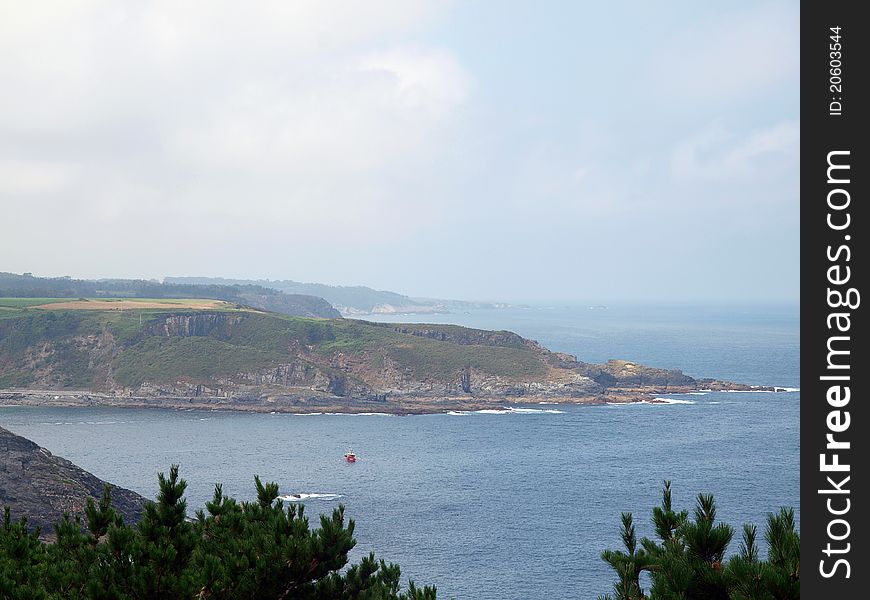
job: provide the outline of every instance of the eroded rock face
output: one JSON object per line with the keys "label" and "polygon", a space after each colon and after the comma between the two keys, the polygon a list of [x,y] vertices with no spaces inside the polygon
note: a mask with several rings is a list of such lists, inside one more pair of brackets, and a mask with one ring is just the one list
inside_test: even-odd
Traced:
{"label": "eroded rock face", "polygon": [[196,314],[175,315],[169,316],[148,326],[147,330],[150,335],[161,335],[167,337],[182,337],[207,336],[216,330],[224,331],[239,323],[243,319],[241,315],[218,313],[194,313]]}
{"label": "eroded rock face", "polygon": [[[40,528],[46,538],[53,534],[52,525],[61,519],[66,511],[71,516],[83,516],[88,496],[98,500],[102,496],[104,481],[78,467],[67,460],[53,455],[46,449],[5,429],[0,428],[0,507],[9,506],[14,520],[26,515],[29,525]],[[135,523],[141,519],[147,499],[134,492],[113,485],[112,492],[113,505],[127,523]]]}
{"label": "eroded rock face", "polygon": [[199,398],[205,397],[242,399],[267,397],[277,393],[313,394],[340,397],[351,397],[360,398],[372,396],[374,392],[371,388],[355,378],[333,370],[328,370],[302,360],[298,360],[255,371],[235,373],[231,375],[221,375],[206,383],[185,377],[173,381],[157,383],[147,382],[135,388],[125,388],[114,392],[119,396],[164,396]]}
{"label": "eroded rock face", "polygon": [[628,361],[618,360],[611,360],[602,365],[578,363],[577,370],[585,374],[606,387],[617,387],[621,388],[645,386],[650,386],[662,388],[677,387],[696,387],[697,381],[693,378],[684,374],[679,370],[669,370],[650,367]]}

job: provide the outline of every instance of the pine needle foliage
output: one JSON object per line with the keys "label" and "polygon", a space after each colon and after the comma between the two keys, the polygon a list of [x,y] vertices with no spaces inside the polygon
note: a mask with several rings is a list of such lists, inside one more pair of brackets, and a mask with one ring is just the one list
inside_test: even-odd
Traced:
{"label": "pine needle foliage", "polygon": [[40,542],[39,532],[28,531],[26,520],[13,521],[7,507],[0,532],[0,600],[156,600],[161,599],[262,600],[436,600],[435,587],[419,588],[410,581],[406,591],[400,589],[401,568],[369,555],[350,567],[348,554],[355,545],[353,520],[346,519],[343,505],[319,519],[319,527],[311,528],[303,505],[285,505],[278,497],[278,485],[255,478],[256,500],[242,503],[224,495],[221,485],[216,485],[213,498],[190,520],[184,496],[186,482],[180,478],[177,464],[172,466],[167,477],[160,473],[157,500],[146,507],[142,521],[129,526],[112,507],[110,485],[98,502],[88,499],[84,521],[66,516],[54,526],[55,543]]}
{"label": "pine needle foliage", "polygon": [[[779,513],[768,515],[765,537],[769,548],[766,560],[760,559],[757,541],[757,528],[753,525],[744,525],[738,554],[725,557],[735,531],[730,525],[716,522],[716,505],[712,494],[699,494],[691,519],[687,510],[674,512],[670,482],[664,481],[661,506],[653,508],[652,520],[657,539],[642,538],[639,548],[631,513],[622,513],[621,536],[624,550],[608,550],[602,553],[602,559],[612,567],[618,578],[611,595],[603,596],[598,600],[798,600],[800,596],[799,566],[800,560],[800,537],[796,528],[793,509],[781,508]],[[645,571],[651,584],[648,594],[642,589],[641,576]]]}

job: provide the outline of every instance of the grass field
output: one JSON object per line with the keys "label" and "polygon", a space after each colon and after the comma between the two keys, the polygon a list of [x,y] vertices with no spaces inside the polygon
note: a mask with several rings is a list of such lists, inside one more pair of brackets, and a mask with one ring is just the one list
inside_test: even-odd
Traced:
{"label": "grass field", "polygon": [[0,298],[0,308],[9,310],[30,308],[50,310],[126,310],[159,309],[216,310],[228,311],[237,310],[254,311],[256,310],[241,305],[220,300],[204,299],[142,298]]}
{"label": "grass field", "polygon": [[164,309],[176,309],[180,308],[198,310],[228,309],[235,306],[227,302],[215,300],[189,300],[171,301],[140,299],[85,299],[83,300],[73,300],[62,302],[53,302],[35,306],[33,308],[52,310],[109,310]]}
{"label": "grass field", "polygon": [[69,301],[69,298],[12,298],[0,297],[0,308],[9,308],[13,309],[18,308],[25,308],[53,303]]}

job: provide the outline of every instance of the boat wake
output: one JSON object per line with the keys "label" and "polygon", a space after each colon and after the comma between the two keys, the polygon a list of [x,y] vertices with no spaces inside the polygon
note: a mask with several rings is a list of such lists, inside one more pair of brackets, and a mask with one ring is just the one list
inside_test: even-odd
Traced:
{"label": "boat wake", "polygon": [[297,494],[279,495],[277,499],[290,502],[297,502],[309,500],[318,500],[329,501],[338,499],[344,497],[342,494],[302,493]]}

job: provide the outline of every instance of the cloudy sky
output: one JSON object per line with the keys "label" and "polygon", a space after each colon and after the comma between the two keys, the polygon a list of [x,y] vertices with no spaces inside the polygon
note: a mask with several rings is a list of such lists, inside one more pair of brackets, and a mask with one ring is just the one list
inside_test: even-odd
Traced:
{"label": "cloudy sky", "polygon": [[84,277],[226,276],[359,284],[425,296],[535,301],[796,301],[799,287],[799,53],[798,2],[576,2],[438,1],[412,0],[228,2],[0,1],[0,271]]}

